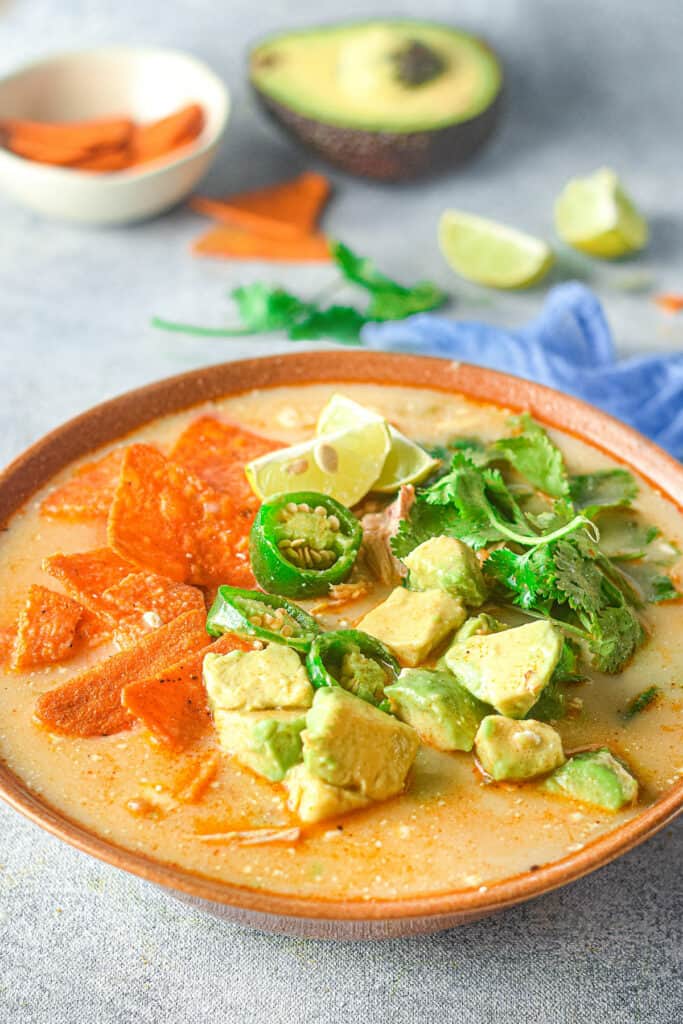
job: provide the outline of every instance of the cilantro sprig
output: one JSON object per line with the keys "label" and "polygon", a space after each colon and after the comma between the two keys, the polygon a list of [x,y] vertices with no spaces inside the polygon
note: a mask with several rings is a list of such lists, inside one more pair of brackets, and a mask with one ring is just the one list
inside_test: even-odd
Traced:
{"label": "cilantro sprig", "polygon": [[279,287],[258,282],[237,288],[230,293],[240,320],[240,327],[207,327],[167,320],[157,317],[152,319],[152,326],[163,330],[214,338],[232,338],[281,331],[292,341],[326,339],[349,345],[361,345],[361,330],[367,323],[403,319],[415,313],[433,310],[445,304],[449,297],[432,282],[424,281],[407,288],[380,272],[370,259],[359,256],[341,242],[332,242],[331,254],[343,280],[362,289],[368,296],[366,309],[348,305],[325,305],[320,301],[307,301]]}
{"label": "cilantro sprig", "polygon": [[440,457],[451,459],[449,468],[419,493],[408,519],[401,522],[391,548],[400,559],[429,537],[440,535],[453,536],[476,549],[489,549],[483,569],[498,600],[515,605],[532,618],[548,618],[579,644],[597,669],[610,674],[620,671],[647,637],[638,613],[646,604],[680,597],[667,570],[679,553],[670,545],[655,543],[660,531],[642,521],[630,506],[638,493],[637,482],[627,470],[617,469],[571,477],[559,450],[541,426],[526,415],[510,420],[511,435],[486,445],[472,438],[440,450]]}

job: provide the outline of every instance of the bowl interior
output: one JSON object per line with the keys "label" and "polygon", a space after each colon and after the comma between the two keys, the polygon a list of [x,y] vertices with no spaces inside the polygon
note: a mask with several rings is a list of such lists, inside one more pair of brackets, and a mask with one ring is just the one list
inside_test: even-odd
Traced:
{"label": "bowl interior", "polygon": [[201,139],[208,142],[222,131],[228,112],[227,92],[221,81],[207,66],[187,55],[172,51],[123,47],[68,54],[46,59],[21,70],[0,82],[0,117],[15,117],[46,121],[75,120],[120,115],[146,122],[166,116],[185,104],[196,101],[204,107],[207,121]]}

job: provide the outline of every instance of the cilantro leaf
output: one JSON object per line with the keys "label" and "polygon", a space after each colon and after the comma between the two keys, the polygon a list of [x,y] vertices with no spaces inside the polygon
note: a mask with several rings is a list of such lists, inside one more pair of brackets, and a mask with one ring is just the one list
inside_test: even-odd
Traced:
{"label": "cilantro leaf", "polygon": [[509,438],[503,438],[493,443],[490,447],[491,452],[508,462],[535,487],[553,497],[560,498],[569,497],[569,483],[562,454],[549,437],[544,429],[526,413],[511,420],[511,425],[521,428],[520,432]]}
{"label": "cilantro leaf", "polygon": [[657,527],[646,524],[636,513],[626,508],[613,508],[600,513],[597,520],[600,533],[599,547],[603,554],[611,559],[626,560],[643,558],[651,542],[658,537],[660,532]]}
{"label": "cilantro leaf", "polygon": [[634,477],[629,471],[618,468],[570,477],[570,494],[576,508],[591,517],[601,509],[618,507],[630,505],[638,493],[638,486]]}
{"label": "cilantro leaf", "polygon": [[271,287],[261,283],[254,283],[249,285],[235,288],[230,294],[237,307],[240,317],[245,329],[257,333],[288,328],[297,318],[309,315],[314,307],[304,302],[294,295],[278,287]]}
{"label": "cilantro leaf", "polygon": [[558,680],[553,676],[549,682],[544,688],[535,704],[524,717],[528,719],[533,719],[546,722],[559,720],[564,717],[566,710],[566,695]]}
{"label": "cilantro leaf", "polygon": [[565,638],[563,644],[560,658],[551,678],[551,681],[559,683],[574,683],[582,681],[585,677],[579,667],[579,652],[575,643]]}
{"label": "cilantro leaf", "polygon": [[653,685],[640,693],[628,704],[625,710],[622,714],[622,718],[626,721],[628,721],[651,706],[661,692],[659,686]]}
{"label": "cilantro leaf", "polygon": [[555,568],[552,545],[543,545],[529,550],[520,555],[507,548],[500,548],[492,552],[484,563],[484,573],[490,579],[500,584],[513,594],[513,603],[527,610],[532,608],[548,615],[558,594],[555,585]]}
{"label": "cilantro leaf", "polygon": [[342,242],[336,241],[331,243],[330,250],[332,256],[340,271],[346,279],[372,292],[390,289],[404,290],[400,285],[379,271],[372,260],[358,255]]}
{"label": "cilantro leaf", "polygon": [[454,536],[459,539],[459,518],[456,510],[445,506],[438,506],[430,505],[422,501],[417,501],[412,507],[409,518],[400,521],[396,535],[391,538],[390,544],[393,554],[399,558],[403,558],[423,542],[437,536]]}
{"label": "cilantro leaf", "polygon": [[374,290],[372,294],[372,298],[366,314],[369,319],[378,321],[399,320],[414,314],[438,308],[447,301],[447,294],[430,282],[421,282],[410,289],[386,288]]}
{"label": "cilantro leaf", "polygon": [[620,571],[635,588],[644,603],[658,603],[680,599],[682,595],[675,586],[671,578],[665,571],[667,565],[654,561],[644,561],[640,562],[629,562],[625,565],[619,565]]}
{"label": "cilantro leaf", "polygon": [[591,618],[589,646],[597,669],[608,674],[614,674],[622,670],[642,643],[645,637],[643,627],[632,609],[625,605],[619,607],[606,607]]}
{"label": "cilantro leaf", "polygon": [[315,340],[320,339],[333,340],[346,345],[361,345],[360,331],[368,320],[353,307],[334,305],[324,309],[312,309],[306,316],[290,326],[287,333],[290,340]]}
{"label": "cilantro leaf", "polygon": [[578,546],[570,541],[559,540],[554,548],[555,584],[561,600],[567,603],[574,611],[590,616],[600,609],[605,602],[603,589],[606,578],[592,559],[588,558],[580,551]]}

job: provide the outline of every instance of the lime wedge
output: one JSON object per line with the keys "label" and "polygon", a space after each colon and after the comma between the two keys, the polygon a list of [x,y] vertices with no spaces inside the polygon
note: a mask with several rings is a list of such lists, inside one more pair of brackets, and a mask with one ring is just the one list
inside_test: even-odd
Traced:
{"label": "lime wedge", "polygon": [[615,172],[607,168],[602,168],[588,177],[572,179],[568,182],[555,204],[555,224],[558,235],[568,244],[581,251],[593,256],[610,259],[637,252],[644,247],[648,239],[648,225],[624,191]]}
{"label": "lime wedge", "polygon": [[353,506],[369,491],[382,470],[390,445],[389,433],[386,424],[381,419],[354,428],[340,431],[269,453],[247,464],[245,472],[251,487],[262,501],[276,494],[306,490],[315,491],[331,496],[347,506]]}
{"label": "lime wedge", "polygon": [[[387,423],[391,444],[380,474],[373,484],[371,490],[382,492],[393,492],[405,484],[414,484],[422,481],[439,466],[439,460],[434,459],[418,445]],[[322,436],[342,430],[346,430],[368,423],[387,422],[380,415],[341,394],[335,394],[321,411],[316,428],[317,435]]]}
{"label": "lime wedge", "polygon": [[454,210],[443,212],[439,226],[439,244],[446,261],[457,274],[473,282],[494,288],[511,289],[527,287],[543,278],[554,261],[553,252],[546,243],[534,237],[493,221]]}

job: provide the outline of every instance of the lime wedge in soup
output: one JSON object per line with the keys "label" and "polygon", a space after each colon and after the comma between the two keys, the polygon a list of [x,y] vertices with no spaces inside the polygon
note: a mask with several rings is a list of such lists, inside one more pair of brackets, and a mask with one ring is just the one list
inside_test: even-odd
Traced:
{"label": "lime wedge in soup", "polygon": [[439,242],[441,250],[450,267],[463,278],[485,286],[504,289],[514,289],[530,286],[544,277],[554,261],[552,250],[544,241],[491,220],[449,209],[442,215],[439,226]]}
{"label": "lime wedge in soup", "polygon": [[251,487],[260,499],[264,500],[281,493],[308,490],[329,495],[349,507],[355,504],[370,490],[380,474],[390,448],[389,432],[386,424],[381,418],[374,422],[368,422],[351,429],[342,430],[267,454],[247,464],[245,471]]}
{"label": "lime wedge in soup", "polygon": [[617,258],[637,252],[646,245],[648,238],[648,225],[624,190],[615,172],[607,168],[602,168],[590,176],[570,180],[555,203],[555,223],[557,232],[562,240],[573,247],[590,255],[602,258]]}
{"label": "lime wedge in soup", "polygon": [[371,490],[382,492],[392,492],[399,489],[402,485],[420,483],[440,465],[439,460],[434,459],[420,446],[406,437],[388,423],[378,414],[341,394],[335,394],[321,411],[315,432],[321,436],[371,423],[385,423],[389,431],[390,447],[380,474],[373,484]]}

